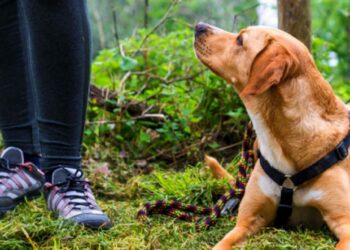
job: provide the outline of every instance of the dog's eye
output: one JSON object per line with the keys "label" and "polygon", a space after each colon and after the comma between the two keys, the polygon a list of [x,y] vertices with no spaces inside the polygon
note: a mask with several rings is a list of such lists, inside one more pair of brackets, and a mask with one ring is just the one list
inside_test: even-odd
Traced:
{"label": "dog's eye", "polygon": [[236,40],[237,45],[242,46],[243,46],[243,37],[240,35],[239,35]]}

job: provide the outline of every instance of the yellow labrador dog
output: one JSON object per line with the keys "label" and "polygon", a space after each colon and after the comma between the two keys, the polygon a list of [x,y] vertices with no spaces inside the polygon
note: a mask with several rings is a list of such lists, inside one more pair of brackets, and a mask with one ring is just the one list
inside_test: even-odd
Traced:
{"label": "yellow labrador dog", "polygon": [[[196,26],[195,41],[195,53],[202,63],[233,86],[244,104],[256,130],[260,153],[271,166],[288,177],[300,172],[322,159],[339,145],[349,135],[349,124],[348,111],[344,103],[334,95],[331,87],[318,70],[308,49],[299,41],[285,32],[275,29],[263,27],[251,27],[241,30],[238,34],[230,33],[204,23],[200,23]],[[344,157],[315,177],[298,186],[293,187],[293,213],[289,220],[289,224],[300,223],[307,225],[326,223],[339,240],[336,249],[350,249],[350,162],[346,145]],[[258,232],[261,228],[274,222],[281,194],[282,185],[278,185],[267,173],[258,159],[247,186],[246,191],[239,208],[236,226],[213,248],[223,250],[241,244],[250,236]],[[208,163],[219,169],[221,168],[216,161],[208,158]]]}

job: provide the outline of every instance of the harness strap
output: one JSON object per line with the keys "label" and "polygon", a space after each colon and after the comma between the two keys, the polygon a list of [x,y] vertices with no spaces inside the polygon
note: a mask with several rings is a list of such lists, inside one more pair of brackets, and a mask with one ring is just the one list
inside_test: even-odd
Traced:
{"label": "harness strap", "polygon": [[264,158],[259,149],[258,151],[258,156],[261,165],[266,174],[275,182],[280,186],[282,186],[287,177],[286,175],[270,165],[268,161]]}
{"label": "harness strap", "polygon": [[281,194],[280,202],[278,207],[275,222],[275,226],[280,227],[284,225],[288,222],[288,220],[292,213],[293,193],[294,193],[293,189],[284,187],[282,187]]}
{"label": "harness strap", "polygon": [[294,184],[296,186],[300,185],[305,182],[317,176],[338,162],[344,160],[348,155],[348,149],[350,145],[350,134],[348,134],[344,140],[338,144],[336,148],[321,159],[312,165],[308,168],[305,169],[294,175],[290,178]]}
{"label": "harness strap", "polygon": [[[277,213],[275,221],[275,226],[280,226],[285,225],[292,213],[293,194],[296,187],[313,178],[319,175],[331,167],[338,162],[343,160],[349,155],[348,149],[350,145],[350,133],[337,145],[335,149],[330,152],[325,156],[310,166],[303,170],[291,176],[286,175],[277,169],[270,165],[270,164],[263,156],[259,150],[258,155],[262,168],[267,175],[276,183],[281,187],[281,193],[280,202],[278,206]],[[286,181],[290,181],[294,188],[288,187]]]}

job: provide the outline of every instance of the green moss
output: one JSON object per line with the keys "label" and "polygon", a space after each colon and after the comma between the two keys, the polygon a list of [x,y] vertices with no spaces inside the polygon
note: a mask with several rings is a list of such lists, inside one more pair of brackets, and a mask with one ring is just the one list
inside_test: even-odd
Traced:
{"label": "green moss", "polygon": [[[172,218],[161,216],[153,216],[146,225],[136,220],[135,216],[138,210],[144,202],[149,200],[178,198],[183,201],[199,204],[211,204],[213,199],[213,193],[219,193],[228,188],[226,181],[215,181],[206,170],[199,166],[190,166],[183,172],[162,171],[158,170],[149,175],[135,177],[125,184],[115,183],[112,177],[97,177],[92,175],[90,170],[90,177],[96,182],[103,182],[104,185],[96,186],[98,193],[116,193],[115,197],[106,195],[97,197],[102,208],[112,219],[115,227],[108,231],[94,231],[77,226],[71,225],[61,220],[56,220],[52,213],[47,211],[42,197],[36,200],[23,203],[0,220],[0,249],[23,249],[27,248],[48,249],[207,249],[221,239],[226,233],[232,229],[235,223],[234,219],[222,218],[208,231],[197,233],[194,229],[193,224],[179,221]],[[336,239],[325,229],[321,231],[300,230],[288,231],[268,228],[261,233],[251,238],[246,245],[244,249],[333,249]]]}

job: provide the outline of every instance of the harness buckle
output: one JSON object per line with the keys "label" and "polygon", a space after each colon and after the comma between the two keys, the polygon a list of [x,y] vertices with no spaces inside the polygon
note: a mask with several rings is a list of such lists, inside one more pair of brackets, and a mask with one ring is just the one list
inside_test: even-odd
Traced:
{"label": "harness buckle", "polygon": [[338,158],[340,160],[344,160],[348,155],[349,154],[348,151],[347,146],[346,148],[345,144],[343,140],[340,144],[338,144],[335,150]]}
{"label": "harness buckle", "polygon": [[234,211],[237,207],[240,201],[239,199],[235,198],[230,198],[225,204],[220,213],[220,215],[224,216],[227,215],[232,215]]}

